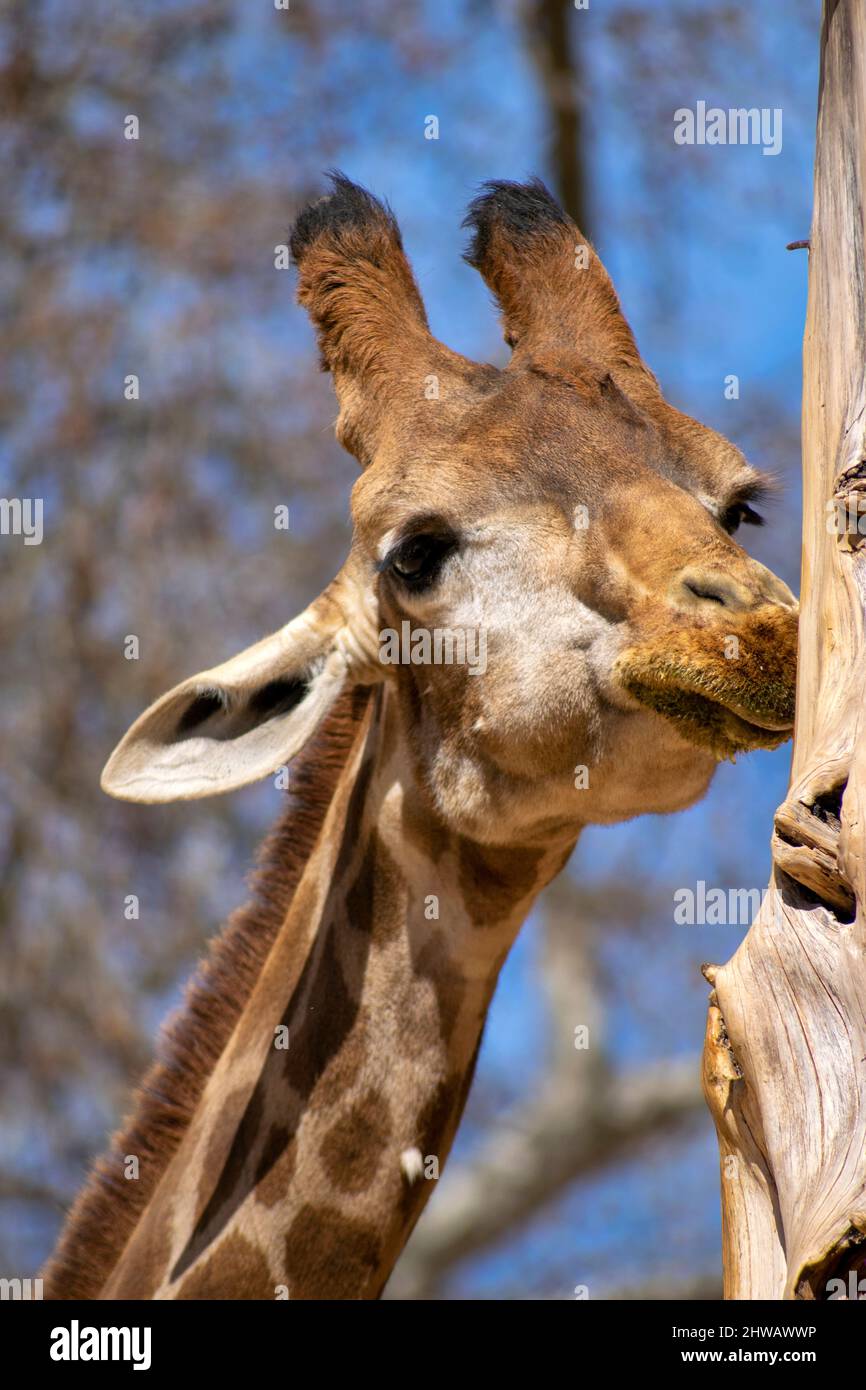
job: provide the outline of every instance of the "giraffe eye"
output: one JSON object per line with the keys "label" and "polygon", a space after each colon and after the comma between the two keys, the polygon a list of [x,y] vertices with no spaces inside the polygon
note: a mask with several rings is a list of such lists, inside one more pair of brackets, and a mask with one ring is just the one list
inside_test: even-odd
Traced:
{"label": "giraffe eye", "polygon": [[451,534],[416,534],[400,543],[391,553],[386,562],[386,567],[406,588],[416,593],[430,587],[436,580],[444,562],[456,547],[456,538]]}
{"label": "giraffe eye", "polygon": [[728,506],[719,518],[720,524],[729,534],[734,534],[741,524],[764,526],[764,518],[744,502],[737,502]]}

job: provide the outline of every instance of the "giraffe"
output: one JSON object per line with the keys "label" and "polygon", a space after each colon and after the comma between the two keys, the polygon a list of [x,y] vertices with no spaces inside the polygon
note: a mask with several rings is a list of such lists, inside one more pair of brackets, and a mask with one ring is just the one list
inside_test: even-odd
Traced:
{"label": "giraffe", "polygon": [[[300,301],[310,313],[339,404],[337,436],[363,469],[352,491],[353,540],[345,564],[317,601],[272,636],[165,693],[132,726],[107,762],[102,785],[111,795],[150,804],[227,792],[292,763],[290,805],[261,852],[250,903],[230,920],[194,983],[126,1122],[75,1203],[44,1278],[47,1297],[122,1299],[377,1298],[446,1161],[468,1091],[497,975],[536,896],[566,864],[584,826],[683,809],[705,794],[719,760],[787,740],[793,726],[798,604],[788,588],[732,539],[740,523],[756,523],[766,480],[729,441],[670,406],[640,355],[603,263],[540,181],[487,183],[468,209],[469,260],[497,298],[511,355],[505,368],[471,362],[434,339],[391,209],[338,173],[329,194],[302,211],[291,237]],[[431,658],[418,633],[482,634],[484,659]],[[387,659],[385,635],[410,633],[397,658]],[[139,1157],[139,1179],[124,1180],[127,1156]]]}

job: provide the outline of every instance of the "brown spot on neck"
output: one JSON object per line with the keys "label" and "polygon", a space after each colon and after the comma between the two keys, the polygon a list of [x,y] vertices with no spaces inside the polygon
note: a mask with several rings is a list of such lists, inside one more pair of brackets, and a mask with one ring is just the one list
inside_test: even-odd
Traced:
{"label": "brown spot on neck", "polygon": [[255,1177],[256,1199],[267,1207],[276,1206],[284,1197],[294,1174],[297,1155],[296,1141],[284,1125],[274,1124],[271,1128],[257,1167]]}
{"label": "brown spot on neck", "polygon": [[175,1297],[181,1300],[273,1300],[276,1295],[276,1285],[264,1256],[249,1240],[237,1233],[231,1233],[219,1247],[185,1278]]}
{"label": "brown spot on neck", "polygon": [[357,874],[346,892],[346,908],[350,925],[379,944],[383,944],[398,935],[405,916],[406,890],[405,880],[377,832],[374,828],[370,833]]}
{"label": "brown spot on neck", "polygon": [[494,925],[508,919],[519,903],[528,897],[540,883],[540,867],[547,853],[544,849],[525,848],[520,846],[498,847],[484,846],[467,839],[460,839],[458,847],[458,869],[460,890],[472,921],[479,926]]}
{"label": "brown spot on neck", "polygon": [[[447,1046],[452,1037],[466,993],[465,979],[450,956],[441,930],[434,930],[419,952],[414,963],[415,976],[429,979],[434,987],[439,1016],[441,1037]],[[428,1044],[428,1040],[419,1036],[417,1046],[422,1051]]]}
{"label": "brown spot on neck", "polygon": [[286,1236],[286,1269],[290,1284],[290,1297],[300,1300],[323,1299],[355,1299],[373,1296],[379,1291],[373,1287],[382,1254],[381,1244],[375,1229],[361,1222],[344,1216],[334,1208],[307,1205],[296,1216]]}
{"label": "brown spot on neck", "polygon": [[356,1195],[366,1190],[375,1180],[390,1140],[392,1128],[389,1107],[383,1095],[378,1091],[371,1090],[350,1106],[344,1115],[337,1119],[325,1135],[320,1146],[320,1156],[326,1176],[337,1191]]}

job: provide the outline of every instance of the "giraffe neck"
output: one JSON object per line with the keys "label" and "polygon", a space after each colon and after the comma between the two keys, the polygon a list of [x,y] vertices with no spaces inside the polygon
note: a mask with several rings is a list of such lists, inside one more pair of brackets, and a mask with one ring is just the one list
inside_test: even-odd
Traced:
{"label": "giraffe neck", "polygon": [[412,773],[393,702],[380,690],[370,705],[336,788],[323,828],[244,1012],[210,1077],[186,1134],[100,1296],[107,1298],[365,1298],[378,1296],[445,1163],[470,1085],[482,1030],[501,964],[536,894],[561,867],[571,847],[488,849],[449,833],[438,821]]}

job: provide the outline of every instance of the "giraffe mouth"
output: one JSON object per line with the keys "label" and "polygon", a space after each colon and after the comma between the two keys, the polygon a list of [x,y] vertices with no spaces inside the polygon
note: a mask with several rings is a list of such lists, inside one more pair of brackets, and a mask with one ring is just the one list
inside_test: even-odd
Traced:
{"label": "giraffe mouth", "polygon": [[710,751],[720,760],[760,748],[774,749],[788,740],[793,732],[793,716],[782,719],[751,710],[736,701],[724,702],[683,687],[664,687],[630,680],[625,682],[626,688],[635,699],[672,723],[689,742]]}
{"label": "giraffe mouth", "polygon": [[688,741],[711,751],[719,760],[758,748],[773,749],[790,739],[794,724],[797,653],[797,618],[787,611],[768,609],[741,627],[728,659],[725,642],[731,642],[734,634],[721,634],[709,625],[698,628],[660,628],[621,652],[614,669],[623,688],[637,701],[673,723]]}
{"label": "giraffe mouth", "polygon": [[766,731],[783,734],[787,737],[791,735],[794,725],[793,717],[786,717],[782,719],[775,717],[759,716],[754,712],[732,700],[724,702],[722,707],[726,709],[741,722],[751,727]]}

